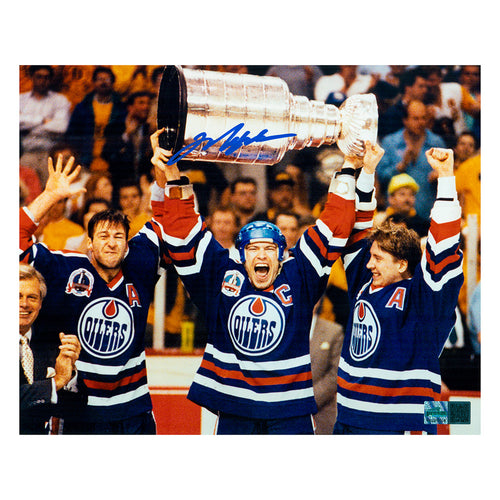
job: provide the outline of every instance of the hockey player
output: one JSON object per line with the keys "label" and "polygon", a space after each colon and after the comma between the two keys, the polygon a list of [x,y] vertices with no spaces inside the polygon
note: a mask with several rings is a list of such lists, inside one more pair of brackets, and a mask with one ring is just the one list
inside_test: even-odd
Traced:
{"label": "hockey player", "polygon": [[70,159],[64,167],[60,156],[55,166],[49,157],[49,176],[45,189],[31,204],[20,211],[20,236],[21,260],[30,263],[44,275],[49,289],[38,322],[38,333],[49,338],[60,331],[78,335],[82,347],[80,357],[76,365],[88,395],[88,404],[84,411],[74,415],[64,415],[64,433],[87,434],[154,434],[156,425],[152,413],[152,405],[147,382],[144,339],[148,308],[153,297],[154,287],[159,275],[162,257],[161,228],[155,221],[148,222],[136,236],[128,242],[128,220],[121,212],[110,210],[94,214],[88,225],[88,245],[91,257],[78,253],[50,251],[42,244],[33,242],[33,235],[40,220],[57,201],[80,193],[82,189],[72,185],[79,172],[79,167],[72,170],[74,159]]}
{"label": "hockey player", "polygon": [[[356,185],[357,199],[357,211],[355,227],[343,257],[352,312],[347,326],[338,372],[338,415],[333,434],[402,434],[408,431],[420,431],[436,434],[436,424],[424,422],[424,402],[439,400],[441,383],[439,357],[446,340],[455,322],[455,309],[460,288],[463,282],[462,259],[459,243],[461,210],[458,202],[453,173],[453,151],[433,148],[426,152],[427,160],[438,175],[437,197],[431,215],[431,225],[423,255],[418,235],[401,224],[388,223],[370,232],[375,201],[374,194],[374,170],[366,160]],[[384,151],[378,146],[368,145],[367,157],[371,155],[382,157]]]}
{"label": "hockey player", "polygon": [[[167,167],[168,152],[159,148],[157,140],[161,130],[152,136],[154,156],[152,161],[156,168],[158,185],[165,186],[165,214],[162,221],[170,258],[192,299],[207,320],[208,340],[203,358],[187,398],[219,415],[216,434],[314,434],[312,416],[317,410],[313,392],[309,348],[309,334],[314,306],[324,292],[333,262],[337,259],[352,229],[354,221],[354,160],[347,157],[343,169],[331,182],[326,206],[316,223],[307,230],[293,249],[290,258],[284,259],[286,240],[278,228],[269,222],[257,221],[245,225],[239,233],[236,244],[241,259],[233,260],[207,229],[205,221],[195,210],[192,186],[180,174],[175,164]],[[162,171],[167,178],[159,181]]]}

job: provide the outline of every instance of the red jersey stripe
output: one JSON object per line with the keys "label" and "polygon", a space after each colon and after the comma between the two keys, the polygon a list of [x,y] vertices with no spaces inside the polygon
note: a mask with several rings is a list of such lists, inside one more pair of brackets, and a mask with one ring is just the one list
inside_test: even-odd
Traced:
{"label": "red jersey stripe", "polygon": [[287,384],[294,382],[300,382],[310,380],[312,379],[312,374],[310,371],[297,374],[286,375],[273,377],[259,378],[255,377],[249,378],[245,377],[242,372],[234,370],[227,370],[219,367],[213,363],[204,359],[201,364],[201,367],[213,372],[220,377],[231,379],[244,381],[250,385],[259,386],[265,386]]}
{"label": "red jersey stripe", "polygon": [[429,265],[430,270],[435,274],[440,273],[444,268],[453,263],[460,260],[460,255],[454,254],[447,257],[440,262],[436,263],[432,261],[431,256],[427,250],[426,253],[426,259]]}
{"label": "red jersey stripe", "polygon": [[84,379],[84,382],[87,387],[91,389],[108,390],[112,391],[116,389],[130,384],[136,382],[142,378],[146,376],[146,368],[143,368],[140,372],[123,378],[115,382],[102,382],[86,379]]}
{"label": "red jersey stripe", "polygon": [[456,236],[460,231],[460,220],[458,219],[453,221],[444,223],[438,223],[431,219],[430,232],[433,236],[435,241],[439,242],[450,237]]}
{"label": "red jersey stripe", "polygon": [[411,387],[389,388],[382,387],[364,384],[350,383],[338,376],[337,379],[337,384],[344,389],[365,394],[390,397],[407,396],[413,396],[428,397],[432,399],[439,399],[440,394],[434,391],[430,388],[420,387]]}

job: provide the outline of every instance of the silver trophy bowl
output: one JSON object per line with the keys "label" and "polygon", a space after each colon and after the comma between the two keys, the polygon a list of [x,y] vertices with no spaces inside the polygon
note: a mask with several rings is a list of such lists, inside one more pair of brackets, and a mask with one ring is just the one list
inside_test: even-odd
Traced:
{"label": "silver trophy bowl", "polygon": [[279,162],[288,150],[335,144],[346,155],[362,156],[364,152],[364,141],[369,140],[375,144],[377,135],[378,115],[376,100],[373,94],[352,95],[340,107],[290,94],[286,83],[281,78],[190,69],[177,66],[166,66],[163,73],[158,97],[157,126],[166,130],[159,138],[160,146],[171,151],[175,161],[181,159],[253,164],[257,163],[271,165]]}

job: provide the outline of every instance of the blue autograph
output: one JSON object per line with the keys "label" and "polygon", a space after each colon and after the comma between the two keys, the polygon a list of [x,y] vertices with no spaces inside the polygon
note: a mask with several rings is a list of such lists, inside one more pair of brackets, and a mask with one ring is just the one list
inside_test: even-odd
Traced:
{"label": "blue autograph", "polygon": [[254,137],[249,137],[250,132],[245,131],[240,138],[236,135],[244,127],[244,123],[240,123],[226,132],[216,139],[211,138],[204,132],[197,134],[194,138],[193,142],[187,145],[182,148],[168,160],[167,165],[172,165],[183,158],[205,141],[208,142],[202,147],[202,151],[206,150],[221,140],[228,136],[219,149],[220,152],[225,152],[226,155],[231,155],[242,146],[251,144],[255,142],[262,142],[289,137],[295,137],[295,133],[266,136],[268,129],[264,129]]}

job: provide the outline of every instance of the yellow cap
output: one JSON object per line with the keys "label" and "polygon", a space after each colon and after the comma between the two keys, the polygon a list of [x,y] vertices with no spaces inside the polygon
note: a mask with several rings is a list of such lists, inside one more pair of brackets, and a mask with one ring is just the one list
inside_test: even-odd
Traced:
{"label": "yellow cap", "polygon": [[401,173],[391,178],[388,188],[388,194],[391,195],[397,190],[403,187],[411,187],[416,194],[419,190],[419,186],[415,180],[409,175],[405,173]]}

